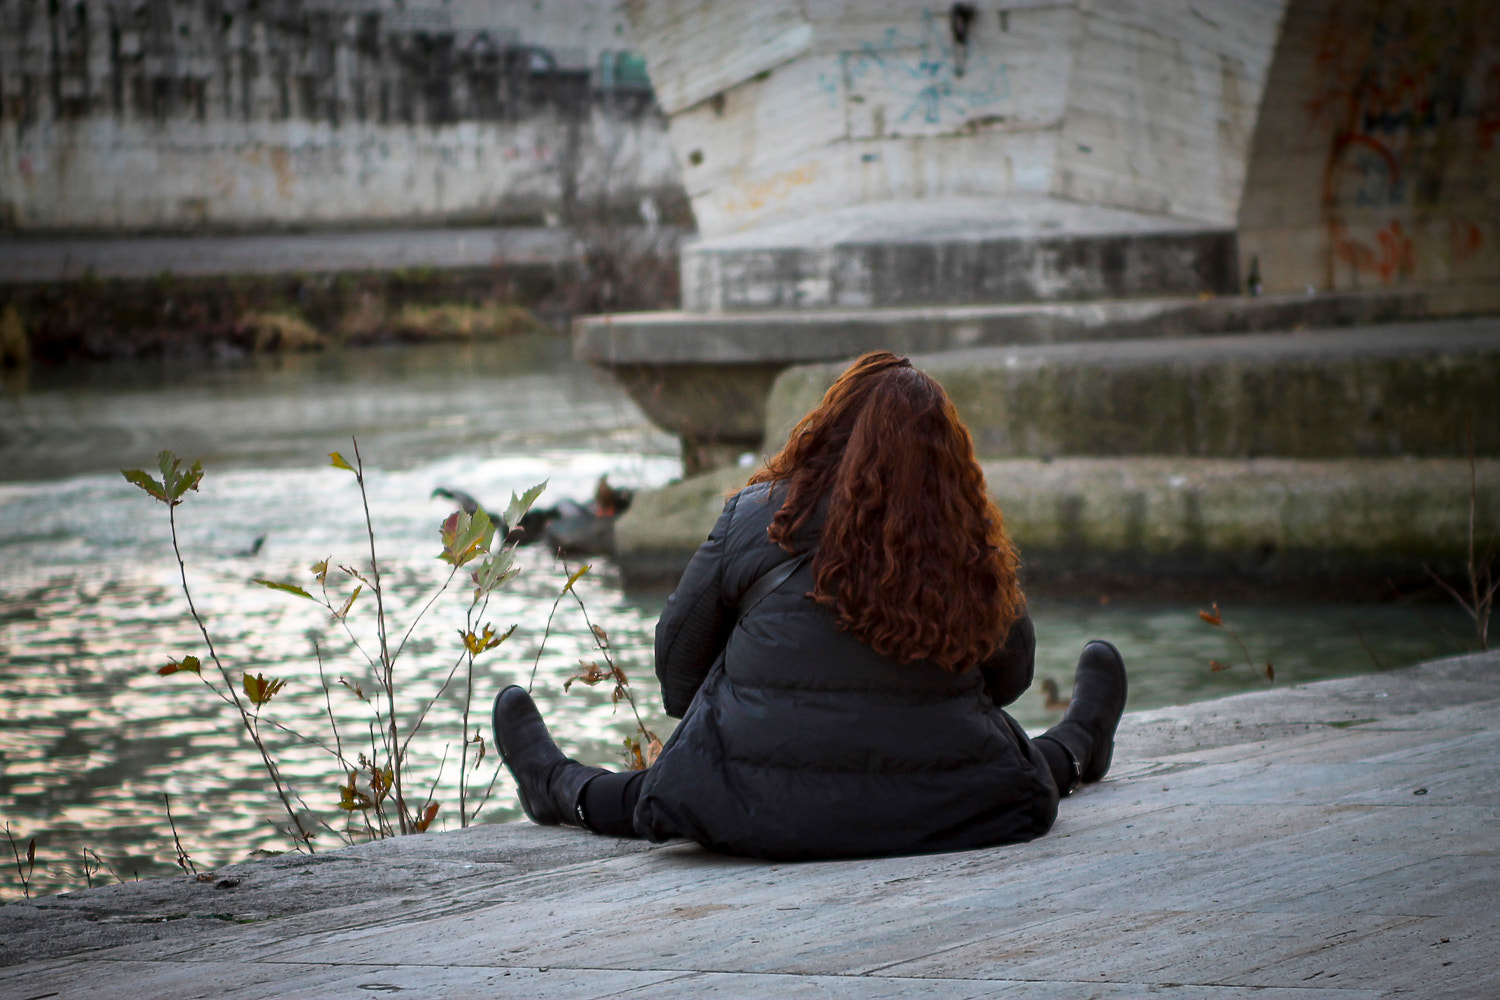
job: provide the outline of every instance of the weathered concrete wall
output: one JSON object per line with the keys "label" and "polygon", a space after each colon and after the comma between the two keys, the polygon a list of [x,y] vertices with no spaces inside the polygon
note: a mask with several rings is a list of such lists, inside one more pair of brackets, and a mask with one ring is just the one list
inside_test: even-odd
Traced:
{"label": "weathered concrete wall", "polygon": [[1229,225],[1236,218],[1257,111],[1286,0],[1086,0],[1080,4],[1080,20],[1052,186],[1053,193],[1067,198],[1148,212],[1194,218]]}
{"label": "weathered concrete wall", "polygon": [[1242,262],[1257,257],[1266,289],[1353,288],[1415,283],[1453,283],[1500,279],[1500,6],[1489,0],[1390,0],[1381,4],[1347,0],[1294,0],[1269,78],[1239,217]]}
{"label": "weathered concrete wall", "polygon": [[[1470,465],[1463,459],[1227,460],[1223,459],[1074,457],[1045,461],[1034,459],[984,460],[987,485],[1023,555],[1028,584],[1063,585],[1080,580],[1111,587],[1172,589],[1212,581],[1217,592],[1227,586],[1354,599],[1389,598],[1393,584],[1402,590],[1430,585],[1428,571],[1460,575],[1468,555]],[[631,579],[674,582],[721,512],[725,497],[743,485],[751,470],[727,467],[640,495],[615,526],[616,560]],[[1494,547],[1500,516],[1500,460],[1480,459],[1475,465],[1477,545]]]}
{"label": "weathered concrete wall", "polygon": [[[1082,343],[953,351],[920,360],[923,368],[943,384],[973,435],[978,453],[994,458],[1157,455],[1212,458],[1462,457],[1469,424],[1478,456],[1500,456],[1500,320],[1486,319],[1382,326],[1345,331]],[[817,402],[846,363],[792,368],[777,379],[767,404],[766,451],[778,449],[793,424]]]}
{"label": "weathered concrete wall", "polygon": [[[1029,582],[1087,580],[1115,585],[1173,587],[1204,581],[1366,599],[1430,583],[1429,570],[1458,578],[1467,563],[1472,513],[1477,552],[1493,549],[1500,526],[1500,402],[1500,329],[1493,320],[1377,328],[1354,332],[1122,342],[952,352],[913,359],[943,384],[974,436],[990,489],[1026,559]],[[642,579],[674,579],[716,519],[725,496],[745,483],[749,468],[722,468],[640,496],[616,526],[616,557],[626,574]],[[768,400],[764,452],[774,452],[847,364],[843,362],[792,367],[776,379]],[[1473,429],[1476,460],[1466,457],[1466,424]]]}
{"label": "weathered concrete wall", "polygon": [[384,0],[0,0],[0,229],[102,231],[446,220],[500,222],[565,217],[604,198],[634,211],[647,196],[657,200],[645,215],[672,215],[682,198],[663,123],[622,19],[608,0],[576,0],[566,15],[515,0],[402,3]]}
{"label": "weathered concrete wall", "polygon": [[947,4],[837,0],[745,4],[633,1],[626,6],[664,109],[671,117],[671,135],[701,232],[713,236],[818,210],[881,199],[1045,193],[1051,186],[1057,133],[1061,126],[1079,16],[1072,1],[1024,0],[978,11],[963,45],[954,44]]}
{"label": "weathered concrete wall", "polygon": [[670,132],[703,235],[714,238],[846,206],[915,199],[1041,195],[1239,229],[1241,278],[1249,279],[1252,260],[1265,290],[1472,283],[1500,278],[1500,6],[1487,0],[1015,0],[1000,7],[979,4],[960,41],[947,4],[905,0],[873,4],[836,0],[755,4],[678,0],[632,0],[627,8],[671,119]]}
{"label": "weathered concrete wall", "polygon": [[1235,219],[1256,112],[1286,0],[1018,0],[996,8],[981,4],[960,35],[950,20],[951,5],[909,0],[872,5],[851,0],[712,5],[639,0],[627,6],[656,82],[703,233],[716,235],[818,209],[885,199],[1049,193],[1083,201],[1228,225]]}
{"label": "weathered concrete wall", "polygon": [[858,205],[715,239],[698,239],[682,249],[683,309],[703,313],[829,308],[881,308],[926,305],[955,306],[989,303],[1235,293],[1240,288],[1234,230],[1017,193],[1005,199],[949,198]]}

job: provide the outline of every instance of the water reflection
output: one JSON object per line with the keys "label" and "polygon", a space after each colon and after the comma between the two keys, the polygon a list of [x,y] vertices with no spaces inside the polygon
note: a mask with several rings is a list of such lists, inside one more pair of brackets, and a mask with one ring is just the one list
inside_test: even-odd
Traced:
{"label": "water reflection", "polygon": [[[215,369],[95,368],[36,380],[0,403],[0,635],[0,813],[21,841],[38,837],[37,889],[80,886],[83,850],[93,850],[125,877],[169,873],[175,852],[162,798],[168,793],[182,846],[205,867],[285,845],[278,807],[234,711],[190,676],[159,677],[155,672],[168,658],[207,652],[188,614],[171,552],[165,510],[118,476],[119,465],[149,465],[162,446],[205,460],[205,485],[177,513],[193,594],[228,664],[288,680],[265,714],[292,730],[327,742],[330,711],[345,741],[368,741],[369,711],[339,679],[372,692],[371,670],[357,647],[375,647],[368,593],[355,607],[352,639],[313,604],[251,584],[259,576],[313,585],[308,566],[318,560],[357,565],[367,558],[365,530],[352,476],[326,467],[326,456],[357,432],[369,471],[370,502],[394,632],[404,630],[443,577],[436,528],[450,506],[430,496],[438,484],[461,487],[493,504],[543,478],[551,481],[545,499],[586,496],[601,473],[619,485],[654,486],[678,473],[673,441],[653,431],[615,387],[567,361],[563,346],[544,342],[310,356]],[[488,737],[488,702],[500,685],[530,682],[560,741],[587,762],[615,763],[633,722],[603,691],[562,685],[594,651],[578,605],[563,601],[544,646],[543,626],[571,566],[535,550],[521,550],[521,575],[491,603],[485,620],[518,632],[481,661],[469,728]],[[1265,686],[1243,666],[1211,674],[1209,659],[1234,662],[1239,650],[1184,605],[1037,601],[1038,673],[1067,684],[1079,648],[1096,635],[1116,641],[1132,667],[1132,707],[1150,707]],[[1451,608],[1226,605],[1225,611],[1257,657],[1274,662],[1281,685],[1399,665],[1461,649],[1463,623]],[[457,825],[455,761],[464,707],[460,688],[442,686],[457,657],[468,595],[460,585],[439,598],[403,650],[397,674],[412,707],[437,697],[424,732],[411,745],[413,782],[444,802],[436,827]],[[669,732],[653,682],[650,641],[664,593],[626,591],[608,560],[600,560],[578,586],[591,618],[607,631],[653,728]],[[286,773],[310,805],[336,823],[339,775],[321,748],[268,729]],[[500,780],[481,814],[486,821],[520,815],[509,781]],[[1014,709],[1033,731],[1056,719],[1033,690]],[[498,763],[491,752],[479,783],[487,786]],[[19,888],[7,869],[5,896]]]}

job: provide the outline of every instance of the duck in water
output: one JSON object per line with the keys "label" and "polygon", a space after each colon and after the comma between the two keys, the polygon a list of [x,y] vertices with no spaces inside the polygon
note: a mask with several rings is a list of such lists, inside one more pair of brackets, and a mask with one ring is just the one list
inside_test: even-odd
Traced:
{"label": "duck in water", "polygon": [[1070,705],[1071,699],[1061,696],[1058,684],[1052,677],[1045,677],[1039,683],[1039,688],[1044,700],[1044,707],[1049,710],[1064,710]]}
{"label": "duck in water", "polygon": [[[517,526],[521,530],[520,545],[543,543],[558,556],[611,555],[614,547],[613,526],[615,518],[629,507],[634,495],[634,490],[612,487],[602,475],[596,484],[594,496],[587,504],[565,499],[549,508],[533,508],[524,515]],[[451,500],[471,516],[480,509],[490,510],[466,492],[448,487],[437,487],[431,495]],[[503,519],[491,514],[501,532],[508,535],[512,527],[503,523]]]}

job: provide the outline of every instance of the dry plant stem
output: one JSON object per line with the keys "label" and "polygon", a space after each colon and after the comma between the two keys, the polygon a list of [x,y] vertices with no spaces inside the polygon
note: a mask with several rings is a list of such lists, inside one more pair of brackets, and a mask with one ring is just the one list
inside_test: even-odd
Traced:
{"label": "dry plant stem", "polygon": [[394,666],[389,647],[381,581],[374,536],[373,525],[363,473],[362,459],[356,438],[351,438],[356,458],[355,473],[362,500],[369,543],[372,580],[377,607],[377,629],[380,645],[381,678],[387,700],[387,716],[396,805],[401,834],[410,832],[407,811],[404,799],[403,770],[396,707],[394,697]]}
{"label": "dry plant stem", "polygon": [[439,588],[432,595],[410,624],[392,656],[393,660],[399,658],[404,648],[415,629],[426,616],[429,610],[440,596],[445,593],[457,573],[458,567],[455,566]]}
{"label": "dry plant stem", "polygon": [[539,664],[540,658],[550,637],[551,628],[556,612],[567,592],[566,590],[558,594],[549,612],[541,642],[538,647],[526,689],[530,694],[534,686],[535,677]]}
{"label": "dry plant stem", "polygon": [[1500,579],[1492,580],[1487,557],[1482,568],[1475,554],[1475,527],[1477,503],[1477,474],[1473,436],[1472,422],[1466,419],[1466,440],[1470,470],[1470,477],[1467,567],[1472,601],[1471,612],[1475,620],[1481,650],[1488,650],[1487,631],[1495,595],[1500,586]]}
{"label": "dry plant stem", "polygon": [[22,860],[20,853],[10,829],[8,821],[5,825],[5,832],[13,853],[19,877],[21,881],[25,898],[30,900],[29,879],[30,872],[34,867],[35,845],[35,837],[31,841],[28,850],[29,865]]}
{"label": "dry plant stem", "polygon": [[1253,672],[1258,672],[1247,646],[1233,627],[1225,625],[1225,630],[1231,637],[1239,647],[1245,657],[1247,664]]}
{"label": "dry plant stem", "polygon": [[[325,709],[335,741],[335,746],[332,751],[338,762],[342,771],[346,772],[351,769],[343,753],[341,735],[332,710],[331,698],[320,647],[315,641],[314,648],[317,661],[320,681],[324,695]],[[349,812],[344,832],[334,831],[346,843],[353,843],[353,834],[349,831],[353,823],[353,812]],[[367,811],[360,811],[364,822],[366,835],[373,837]],[[331,826],[325,822],[324,826],[331,830]]]}
{"label": "dry plant stem", "polygon": [[[423,725],[428,714],[451,683],[460,666],[467,664],[466,685],[464,691],[462,715],[462,730],[464,746],[460,759],[459,784],[461,828],[467,828],[469,821],[466,809],[467,787],[466,777],[467,767],[468,726],[472,699],[475,654],[467,650],[453,665],[437,690],[424,706],[406,735],[401,747],[403,758],[411,741]],[[466,632],[473,633],[476,628],[476,621],[481,621],[487,608],[489,599],[488,594],[477,606],[472,603],[466,614]],[[444,761],[449,746],[445,745]],[[432,796],[429,791],[428,803]],[[454,576],[450,572],[449,581]]]}
{"label": "dry plant stem", "polygon": [[[367,762],[362,753],[360,771],[374,771],[379,754],[379,738],[377,734],[377,725],[371,722],[368,726],[368,731],[370,746],[370,755]],[[376,819],[376,828],[382,838],[389,835],[391,829],[383,807],[384,797],[377,797],[373,809]],[[366,821],[368,827],[368,811],[366,811]]]}
{"label": "dry plant stem", "polygon": [[[601,631],[591,620],[584,603],[574,587],[569,589],[578,604],[593,637],[597,647],[614,674],[618,677],[623,675],[615,665],[607,645],[601,638]],[[644,734],[649,732],[640,714],[631,689],[628,684],[622,684],[621,688],[636,720],[639,731]]]}
{"label": "dry plant stem", "polygon": [[325,668],[320,646],[315,640],[314,645],[315,657],[317,661],[319,677],[325,701],[325,710],[335,742],[333,753],[342,768],[346,768],[348,763],[343,753],[341,735],[331,706],[331,696],[326,678]]}
{"label": "dry plant stem", "polygon": [[[466,650],[467,658],[466,682],[461,721],[462,744],[460,751],[459,786],[460,810],[460,827],[466,829],[471,820],[467,811],[468,785],[466,776],[468,768],[467,759],[469,743],[469,723],[474,681],[474,668],[475,654]],[[476,620],[482,620],[488,601],[487,597],[475,615],[473,605],[466,616],[466,629],[470,632],[474,631]],[[476,758],[475,767],[480,763],[480,758]]]}
{"label": "dry plant stem", "polygon": [[229,671],[220,660],[205,624],[195,605],[187,579],[184,560],[181,553],[175,525],[175,506],[168,503],[170,532],[175,557],[178,563],[181,583],[192,616],[204,640],[210,656],[226,685],[229,696],[240,715],[245,729],[249,733],[297,834],[300,845],[305,846],[309,853],[315,853],[311,840],[311,833],[303,825],[291,803],[278,770],[239,696]]}
{"label": "dry plant stem", "polygon": [[89,859],[91,855],[95,871],[107,872],[119,884],[124,884],[125,880],[92,849],[85,847],[81,853],[86,879],[91,889],[93,885],[89,865]]}
{"label": "dry plant stem", "polygon": [[417,815],[423,815],[428,807],[432,802],[445,767],[447,758],[451,749],[451,744],[445,743],[443,753],[440,759],[439,766],[420,809]]}
{"label": "dry plant stem", "polygon": [[[469,817],[467,809],[468,791],[467,773],[468,769],[469,723],[474,677],[474,665],[475,655],[466,649],[466,679],[463,706],[461,714],[461,739],[459,769],[459,806],[460,828],[465,830],[469,824]],[[476,617],[472,604],[465,620],[466,631],[474,632]],[[482,621],[484,609],[488,604],[487,597],[477,616]],[[476,758],[475,767],[480,762]]]}
{"label": "dry plant stem", "polygon": [[1356,635],[1360,643],[1375,665],[1377,669],[1383,671],[1387,669],[1386,665],[1384,664],[1366,639],[1358,625],[1352,618],[1348,618],[1348,623]]}
{"label": "dry plant stem", "polygon": [[[467,650],[466,679],[461,722],[462,742],[460,757],[459,789],[460,799],[460,828],[467,828],[471,820],[467,807],[469,788],[467,777],[467,755],[469,743],[469,725],[474,685],[474,666],[476,654]],[[483,621],[489,602],[488,593],[476,608],[472,601],[466,616],[466,630],[472,634],[479,623]],[[480,747],[474,763],[476,772],[483,756],[482,736],[476,732],[476,738]],[[477,806],[472,818],[477,818],[478,812]]]}
{"label": "dry plant stem", "polygon": [[197,876],[198,872],[195,864],[182,847],[171,811],[169,795],[163,793],[164,802],[177,853],[177,863],[183,872]]}
{"label": "dry plant stem", "polygon": [[1469,594],[1468,599],[1426,566],[1427,573],[1474,619],[1480,651],[1488,650],[1488,626],[1497,592],[1500,588],[1500,578],[1492,578],[1488,555],[1482,561],[1476,557],[1477,472],[1473,436],[1472,422],[1466,417],[1465,424],[1467,453],[1470,469],[1467,553],[1467,571]]}
{"label": "dry plant stem", "polygon": [[[435,693],[423,706],[401,745],[402,755],[404,757],[411,741],[423,724],[430,711],[447,689],[459,667],[464,665],[466,656],[469,666],[468,680],[469,685],[465,692],[464,713],[465,727],[464,731],[466,739],[468,710],[472,689],[472,669],[474,654],[467,651],[457,659]],[[466,631],[473,632],[475,628],[475,607],[472,602],[466,614]],[[488,595],[478,607],[479,611],[478,616],[481,620],[488,604]],[[454,574],[450,573],[449,581]]]}
{"label": "dry plant stem", "polygon": [[492,795],[501,773],[501,767],[497,765],[489,783],[486,787],[484,795],[476,804],[473,811],[474,818],[477,818],[482,811]]}

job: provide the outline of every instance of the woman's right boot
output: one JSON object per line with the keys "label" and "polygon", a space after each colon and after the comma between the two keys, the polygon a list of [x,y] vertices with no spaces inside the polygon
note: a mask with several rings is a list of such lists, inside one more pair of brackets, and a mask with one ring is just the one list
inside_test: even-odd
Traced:
{"label": "woman's right boot", "polygon": [[1126,703],[1128,686],[1123,658],[1113,645],[1103,640],[1094,640],[1085,645],[1078,662],[1071,700],[1062,721],[1037,738],[1049,739],[1061,745],[1073,759],[1075,773],[1084,783],[1097,781],[1105,775],[1111,762],[1114,736]]}
{"label": "woman's right boot", "polygon": [[584,788],[594,777],[608,772],[601,768],[585,766],[565,756],[554,742],[533,700],[523,688],[513,685],[499,692],[494,704],[493,717],[496,745],[515,781],[521,805],[527,816],[540,825],[585,825],[578,807]]}

